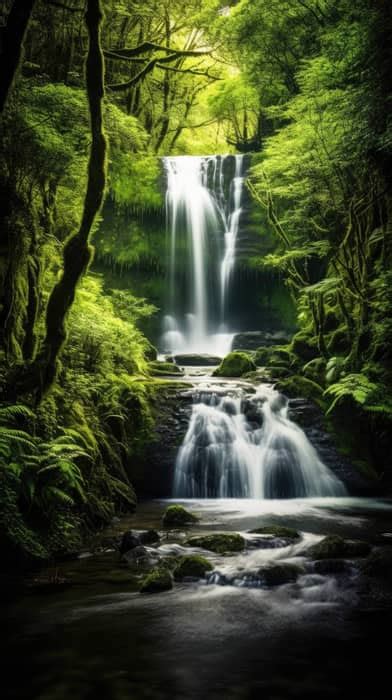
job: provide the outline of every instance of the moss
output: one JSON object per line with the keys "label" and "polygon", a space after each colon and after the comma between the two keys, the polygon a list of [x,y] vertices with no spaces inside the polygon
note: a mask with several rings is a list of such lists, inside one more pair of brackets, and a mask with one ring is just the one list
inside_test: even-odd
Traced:
{"label": "moss", "polygon": [[254,352],[253,359],[257,367],[264,367],[268,364],[272,351],[272,347],[261,346]]}
{"label": "moss", "polygon": [[245,547],[245,541],[243,537],[236,533],[215,533],[208,535],[201,535],[192,537],[187,540],[186,545],[192,547],[198,547],[221,554],[227,552],[235,552],[243,550]]}
{"label": "moss", "polygon": [[176,527],[185,525],[189,525],[198,521],[198,518],[193,514],[182,506],[177,504],[168,506],[162,518],[163,525],[166,527]]}
{"label": "moss", "polygon": [[214,376],[231,377],[239,377],[248,372],[256,370],[256,366],[250,355],[244,352],[236,351],[234,352],[230,352],[222,361],[218,368],[213,373]]}
{"label": "moss", "polygon": [[324,386],[325,384],[326,364],[327,365],[325,358],[315,358],[306,364],[305,364],[302,370],[305,377],[306,378],[320,385],[320,386]]}
{"label": "moss", "polygon": [[207,571],[211,571],[213,568],[212,564],[204,557],[197,555],[188,555],[190,556],[185,556],[180,559],[174,571],[174,575],[175,579],[180,580],[189,577],[202,578]]}
{"label": "moss", "polygon": [[291,370],[286,366],[278,365],[272,365],[267,368],[270,376],[274,379],[284,379],[288,377],[292,374]]}
{"label": "moss", "polygon": [[315,358],[319,355],[319,351],[317,346],[317,342],[316,338],[302,331],[294,335],[294,336],[290,345],[290,350],[297,356],[302,360],[309,361]]}
{"label": "moss", "polygon": [[296,581],[299,575],[303,574],[303,569],[295,564],[284,563],[263,567],[259,569],[258,573],[265,585],[270,586],[277,586]]}
{"label": "moss", "polygon": [[154,376],[161,376],[178,374],[182,375],[183,373],[180,367],[172,362],[153,361],[148,363],[148,369],[150,373]]}
{"label": "moss", "polygon": [[366,556],[370,551],[370,546],[367,542],[346,540],[339,536],[327,536],[319,542],[311,547],[308,551],[309,556],[314,559],[326,559],[360,557]]}
{"label": "moss", "polygon": [[300,376],[296,375],[285,379],[280,380],[276,386],[279,391],[290,397],[302,397],[311,399],[322,405],[323,405],[323,389],[318,384],[311,380]]}
{"label": "moss", "polygon": [[173,588],[173,579],[172,575],[168,569],[164,568],[156,568],[147,575],[144,579],[141,585],[140,590],[141,593],[156,593],[163,592],[169,590]]}
{"label": "moss", "polygon": [[280,537],[290,539],[299,539],[300,535],[297,530],[289,527],[277,525],[267,525],[254,529],[250,530],[250,533],[259,534],[268,534],[272,535],[276,537]]}

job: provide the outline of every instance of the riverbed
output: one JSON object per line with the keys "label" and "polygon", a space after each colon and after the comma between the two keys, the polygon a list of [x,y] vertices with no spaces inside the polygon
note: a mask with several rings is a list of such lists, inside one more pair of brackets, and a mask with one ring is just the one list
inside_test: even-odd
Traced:
{"label": "riverbed", "polygon": [[[191,529],[192,534],[218,531],[243,533],[248,544],[244,551],[226,555],[206,553],[213,565],[213,574],[208,578],[175,583],[173,590],[144,596],[138,592],[138,581],[146,574],[142,567],[122,560],[115,544],[123,531],[157,528],[162,536],[159,544],[148,549],[163,556],[181,552],[189,530],[164,531],[161,518],[168,501],[141,502],[135,514],[112,524],[77,561],[62,563],[56,573],[68,581],[69,586],[43,591],[33,585],[8,604],[6,616],[11,636],[4,656],[3,684],[8,698],[79,700],[91,698],[118,699],[215,698],[244,699],[313,698],[382,697],[382,682],[389,677],[389,633],[392,620],[391,596],[387,581],[362,576],[360,559],[351,559],[340,573],[319,575],[305,552],[324,535],[335,534],[366,541],[375,549],[387,550],[392,543],[391,500],[357,498],[264,500],[241,499],[186,501],[185,505],[200,519]],[[293,562],[304,568],[296,582],[267,587],[252,579],[251,572],[270,562]],[[301,537],[293,542],[281,542],[269,548],[261,545],[249,530],[272,523],[297,528]]]}

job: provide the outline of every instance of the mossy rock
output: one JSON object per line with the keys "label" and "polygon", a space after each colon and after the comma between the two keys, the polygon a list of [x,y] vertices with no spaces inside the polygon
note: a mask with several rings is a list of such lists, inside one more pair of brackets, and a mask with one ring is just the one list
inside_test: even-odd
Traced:
{"label": "mossy rock", "polygon": [[305,377],[310,380],[315,382],[321,386],[325,386],[326,366],[327,364],[325,358],[316,358],[305,364],[302,370]]}
{"label": "mossy rock", "polygon": [[290,345],[290,350],[297,356],[303,360],[309,361],[315,358],[319,355],[319,352],[317,344],[317,339],[310,335],[303,332],[299,332],[294,336]]}
{"label": "mossy rock", "polygon": [[156,544],[160,541],[160,537],[159,532],[153,529],[149,529],[151,530],[144,531],[140,533],[139,534],[139,540],[142,545]]}
{"label": "mossy rock", "polygon": [[213,374],[214,376],[231,377],[238,377],[242,376],[246,373],[256,370],[256,366],[250,355],[244,352],[236,351],[234,352],[230,352],[222,361]]}
{"label": "mossy rock", "polygon": [[153,361],[148,363],[148,368],[151,375],[155,376],[178,375],[182,375],[183,373],[182,369],[172,362]]}
{"label": "mossy rock", "polygon": [[166,568],[157,568],[150,572],[144,579],[141,585],[140,590],[141,593],[157,593],[169,590],[173,588],[173,578],[171,572]]}
{"label": "mossy rock", "polygon": [[242,551],[245,547],[245,539],[240,535],[236,533],[213,533],[215,534],[195,536],[188,539],[185,545],[192,547],[198,547],[220,554],[227,552],[233,552]]}
{"label": "mossy rock", "polygon": [[392,549],[386,549],[373,552],[361,565],[361,572],[367,576],[384,578],[392,580]]}
{"label": "mossy rock", "polygon": [[277,365],[269,365],[267,369],[270,375],[273,379],[284,379],[289,377],[292,373],[292,372],[287,366]]}
{"label": "mossy rock", "polygon": [[350,558],[363,557],[368,555],[371,549],[368,543],[361,541],[346,540],[339,536],[334,535],[325,537],[321,541],[314,545],[308,550],[308,554],[311,558],[316,560],[321,559]]}
{"label": "mossy rock", "polygon": [[253,355],[253,359],[257,367],[265,367],[268,363],[272,353],[273,348],[271,347],[262,346],[262,347],[257,348]]}
{"label": "mossy rock", "polygon": [[300,538],[300,534],[297,530],[285,526],[275,525],[268,525],[250,530],[249,532],[253,534],[261,534],[272,535],[275,537],[290,539],[296,539]]}
{"label": "mossy rock", "polygon": [[314,381],[298,375],[295,375],[291,377],[282,379],[276,385],[277,390],[285,394],[289,397],[295,398],[300,397],[308,398],[322,403],[323,399],[323,390],[321,386]]}
{"label": "mossy rock", "polygon": [[182,556],[174,570],[174,576],[176,580],[182,580],[187,577],[200,578],[204,577],[205,573],[213,569],[212,565],[206,558],[199,555]]}
{"label": "mossy rock", "polygon": [[295,582],[300,575],[304,572],[303,568],[295,564],[287,563],[281,563],[263,567],[259,569],[258,573],[265,585],[270,586],[277,586],[289,583]]}
{"label": "mossy rock", "polygon": [[198,521],[198,518],[184,507],[176,504],[168,506],[162,518],[163,525],[166,527],[175,527],[193,524]]}

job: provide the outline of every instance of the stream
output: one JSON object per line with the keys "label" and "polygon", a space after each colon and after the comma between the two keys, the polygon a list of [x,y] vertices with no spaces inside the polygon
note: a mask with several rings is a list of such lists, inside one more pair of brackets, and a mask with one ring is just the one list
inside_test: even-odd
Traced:
{"label": "stream", "polygon": [[[296,449],[313,455],[316,471],[333,490],[313,497],[263,498],[254,490],[252,498],[181,498],[140,502],[135,514],[116,520],[76,560],[61,563],[56,573],[68,583],[45,591],[32,585],[9,602],[6,615],[11,637],[5,652],[3,682],[9,699],[84,700],[98,697],[106,700],[190,698],[234,699],[348,698],[365,694],[377,699],[389,672],[387,640],[392,620],[390,590],[385,579],[363,575],[361,558],[349,556],[330,566],[311,560],[308,550],[328,534],[368,542],[375,551],[390,551],[392,543],[391,520],[392,500],[349,496],[321,462],[303,432],[292,422],[285,402],[278,402],[274,419],[286,432],[282,447],[285,454],[294,448],[287,443],[287,429]],[[179,454],[177,468],[192,468],[190,457],[184,467],[183,449],[192,442],[200,410],[206,412],[203,445],[211,422],[210,439],[216,439],[216,411],[222,412],[222,401],[232,400],[231,409],[217,420],[234,421],[233,436],[227,428],[223,451],[226,459],[218,461],[221,477],[229,463],[233,464],[233,440],[265,455],[265,439],[258,433],[258,443],[248,434],[263,428],[253,423],[244,434],[240,395],[250,395],[247,382],[217,380],[188,369],[194,385],[195,399],[189,430]],[[192,553],[204,555],[213,568],[205,577],[175,581],[173,590],[149,595],[138,592],[140,581],[157,562]],[[216,532],[240,533],[246,541],[244,550],[219,555],[199,547],[186,546],[187,536],[210,534]],[[152,529],[159,530],[160,541],[144,548],[140,559],[132,550],[122,557],[118,550],[122,534],[129,529],[136,533]],[[168,504],[183,503],[200,520],[190,527],[162,528],[162,516]],[[249,532],[257,527],[280,525],[298,530],[297,539]],[[293,564],[299,574],[292,579],[270,582],[261,572]],[[278,393],[267,387],[254,392],[268,414]],[[250,474],[234,460],[246,484]]]}

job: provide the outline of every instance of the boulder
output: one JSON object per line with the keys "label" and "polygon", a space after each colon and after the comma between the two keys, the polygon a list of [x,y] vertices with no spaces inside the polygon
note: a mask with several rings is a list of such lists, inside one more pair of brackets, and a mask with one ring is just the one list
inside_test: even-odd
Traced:
{"label": "boulder", "polygon": [[129,551],[139,546],[141,543],[139,535],[130,530],[123,534],[119,550],[122,555]]}
{"label": "boulder", "polygon": [[231,377],[239,377],[248,372],[256,370],[256,366],[251,357],[251,356],[243,352],[230,352],[222,361],[221,363],[214,372],[214,376]]}
{"label": "boulder", "polygon": [[371,549],[370,545],[368,543],[361,541],[346,540],[339,536],[326,536],[319,542],[311,547],[307,552],[310,557],[315,560],[322,559],[349,558],[363,557],[368,555]]}
{"label": "boulder", "polygon": [[285,526],[275,525],[268,525],[253,529],[248,532],[255,534],[272,535],[279,538],[292,539],[299,539],[300,535],[297,530]]}
{"label": "boulder", "polygon": [[190,555],[181,557],[174,571],[174,576],[176,580],[182,580],[189,577],[196,578],[200,578],[204,577],[205,573],[213,569],[212,565],[206,558],[199,555]]}
{"label": "boulder", "polygon": [[187,366],[215,366],[220,364],[222,357],[206,354],[178,354],[173,357],[175,361],[178,365]]}
{"label": "boulder", "polygon": [[290,342],[290,338],[285,331],[277,331],[273,333],[258,331],[250,331],[236,334],[233,339],[232,346],[232,350],[249,350],[254,351],[261,346],[265,346],[281,344],[285,344]]}
{"label": "boulder", "polygon": [[162,518],[163,525],[166,527],[175,527],[187,525],[190,525],[198,521],[198,518],[193,514],[182,506],[177,504],[168,506]]}
{"label": "boulder", "polygon": [[348,563],[343,559],[320,559],[322,560],[315,561],[313,566],[314,572],[321,575],[336,574],[344,573],[348,571],[349,567]]}
{"label": "boulder", "polygon": [[157,593],[169,590],[173,588],[173,578],[171,572],[166,568],[156,568],[147,575],[144,579],[141,585],[140,590],[141,593]]}
{"label": "boulder", "polygon": [[245,539],[240,535],[236,533],[213,533],[215,534],[194,536],[188,539],[185,544],[191,547],[199,547],[206,550],[221,554],[228,552],[235,552],[243,550],[245,547]]}

